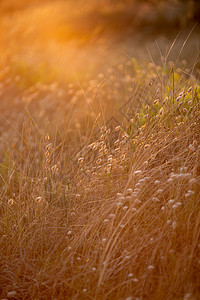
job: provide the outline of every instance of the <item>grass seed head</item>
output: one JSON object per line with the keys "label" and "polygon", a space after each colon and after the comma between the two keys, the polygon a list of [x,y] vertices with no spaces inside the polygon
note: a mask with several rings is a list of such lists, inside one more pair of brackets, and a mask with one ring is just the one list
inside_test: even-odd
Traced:
{"label": "grass seed head", "polygon": [[35,198],[35,202],[38,203],[40,203],[42,201],[42,197],[40,196],[39,196]]}
{"label": "grass seed head", "polygon": [[17,292],[15,291],[11,291],[7,293],[7,297],[10,299],[11,298],[15,298],[17,296]]}
{"label": "grass seed head", "polygon": [[8,204],[9,206],[13,206],[15,202],[14,199],[13,200],[12,198],[8,200]]}
{"label": "grass seed head", "polygon": [[172,224],[172,228],[175,230],[177,227],[177,222],[175,220]]}

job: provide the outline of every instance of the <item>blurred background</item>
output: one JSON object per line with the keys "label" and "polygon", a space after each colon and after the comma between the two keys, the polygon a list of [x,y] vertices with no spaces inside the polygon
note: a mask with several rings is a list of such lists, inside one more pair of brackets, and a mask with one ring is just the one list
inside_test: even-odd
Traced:
{"label": "blurred background", "polygon": [[161,58],[166,55],[174,40],[176,41],[168,59],[174,60],[178,57],[183,44],[189,36],[179,59],[186,59],[190,65],[194,64],[198,74],[200,4],[199,0],[142,0],[86,0],[56,0],[52,1],[48,0],[39,1],[35,0],[0,0],[0,61],[1,69],[6,69],[11,76],[17,76],[20,87],[25,88],[38,82],[49,82],[60,81],[64,83],[76,80],[78,75],[79,80],[86,79],[112,66],[113,62],[123,62],[123,57],[136,57],[140,62],[153,60],[157,63],[161,63]]}

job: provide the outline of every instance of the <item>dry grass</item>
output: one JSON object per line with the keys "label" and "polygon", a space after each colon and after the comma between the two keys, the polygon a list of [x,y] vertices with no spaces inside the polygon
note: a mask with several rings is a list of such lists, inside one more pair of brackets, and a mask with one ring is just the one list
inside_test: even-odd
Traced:
{"label": "dry grass", "polygon": [[[200,87],[194,76],[194,67],[190,68],[185,60],[179,60],[179,67],[168,59],[171,49],[163,60],[162,67],[148,62],[141,66],[134,58],[110,63],[103,72],[87,70],[90,75],[73,72],[76,80],[72,83],[64,62],[71,59],[71,53],[65,54],[66,47],[49,39],[45,47],[40,36],[22,36],[17,43],[29,16],[24,16],[12,32],[7,17],[2,21],[9,34],[1,39],[2,45],[0,81],[0,242],[0,299],[138,299],[173,299],[196,300],[200,298],[200,112]],[[97,55],[90,57],[93,67]],[[84,73],[87,65],[86,60],[82,66]],[[77,59],[77,65],[81,60],[81,54]],[[60,69],[53,70],[59,64]],[[46,65],[40,65],[44,60]],[[45,9],[40,11],[45,14]]]}
{"label": "dry grass", "polygon": [[[98,81],[89,82],[85,94],[91,93],[91,97],[85,97],[71,84],[65,97],[58,86],[41,84],[24,91],[23,100],[13,101],[12,115],[5,104],[1,120],[2,139],[1,154],[1,219],[0,223],[1,271],[0,282],[2,298],[25,299],[182,299],[199,299],[200,241],[200,214],[199,207],[200,151],[199,88],[192,78],[188,79],[179,71],[175,73],[167,64],[165,70],[152,64],[141,69],[134,60],[124,65],[117,66],[115,72],[106,77],[105,85],[97,88]],[[133,100],[121,100],[125,104],[123,112],[127,118],[118,115],[119,125],[113,127],[112,120],[102,127],[104,120],[113,115],[113,80],[116,88],[122,93],[126,81],[130,81],[126,91],[135,96]],[[129,77],[123,75],[123,70],[128,67],[130,71]],[[116,108],[122,106],[121,102],[116,101]],[[54,99],[60,90],[60,98]],[[100,74],[99,78],[103,80],[105,75]],[[130,110],[135,101],[136,108]],[[72,116],[73,107],[77,112]],[[68,96],[68,105],[64,98]],[[142,75],[143,83],[139,83]],[[139,89],[145,93],[139,94]],[[102,116],[96,116],[101,111]]]}

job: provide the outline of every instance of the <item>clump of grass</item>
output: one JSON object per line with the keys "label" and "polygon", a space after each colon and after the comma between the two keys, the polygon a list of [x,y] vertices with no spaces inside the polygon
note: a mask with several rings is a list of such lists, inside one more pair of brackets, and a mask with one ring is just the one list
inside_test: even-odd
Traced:
{"label": "clump of grass", "polygon": [[[170,69],[166,72],[162,68],[151,65],[140,69],[135,60],[108,70],[108,75],[99,74],[98,79],[90,82],[82,90],[70,84],[66,93],[57,85],[38,84],[23,92],[23,102],[14,103],[15,113],[10,118],[5,106],[3,116],[7,146],[1,148],[0,193],[0,249],[0,293],[3,298],[30,299],[61,299],[65,298],[76,299],[198,299],[199,295],[200,245],[200,206],[199,201],[200,157],[199,88],[194,79],[187,80],[182,74],[180,69],[174,77],[174,70]],[[113,86],[118,92],[133,95],[133,101],[126,97],[116,100],[116,94],[113,94]],[[114,114],[120,123],[113,127],[104,121]],[[120,114],[112,109],[114,98],[116,107],[123,107]],[[18,125],[14,126],[13,121],[18,120],[17,111],[22,114]],[[105,78],[106,83],[102,87],[97,84]],[[130,107],[137,103],[135,110]],[[15,142],[11,142],[14,134]],[[55,100],[57,95],[59,102]],[[38,116],[38,104],[40,109]]]}

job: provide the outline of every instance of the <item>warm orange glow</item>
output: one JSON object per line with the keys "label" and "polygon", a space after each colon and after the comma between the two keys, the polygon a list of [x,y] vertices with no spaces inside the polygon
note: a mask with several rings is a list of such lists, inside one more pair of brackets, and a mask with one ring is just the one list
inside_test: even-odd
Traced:
{"label": "warm orange glow", "polygon": [[194,24],[199,1],[115,0],[0,0],[0,299],[115,300],[192,300],[200,299],[200,140],[199,105],[200,97],[199,26]]}
{"label": "warm orange glow", "polygon": [[[45,1],[42,5],[36,1],[30,1],[28,5],[25,0],[11,1],[4,0],[1,4],[0,34],[1,56],[1,61],[5,63],[7,59],[12,63],[13,72],[17,73],[22,72],[22,76],[25,76],[26,70],[38,68],[38,73],[44,73],[36,76],[39,78],[34,80],[42,81],[46,71],[48,80],[53,80],[54,75],[65,80],[74,80],[73,71],[77,74],[80,79],[96,71],[100,72],[104,64],[111,64],[124,52],[134,50],[134,55],[143,57],[147,57],[148,55],[141,46],[141,41],[137,33],[145,23],[152,25],[151,22],[156,21],[155,8],[146,3],[140,3],[133,1],[118,1],[114,5],[112,1],[85,1],[81,0],[77,1]],[[116,36],[119,41],[129,33],[130,35],[130,30],[136,33],[131,42],[127,42],[123,44],[123,48],[116,44]],[[162,16],[162,6],[160,6],[157,14]],[[45,72],[45,65],[48,66]],[[49,77],[49,70],[52,74]]]}

